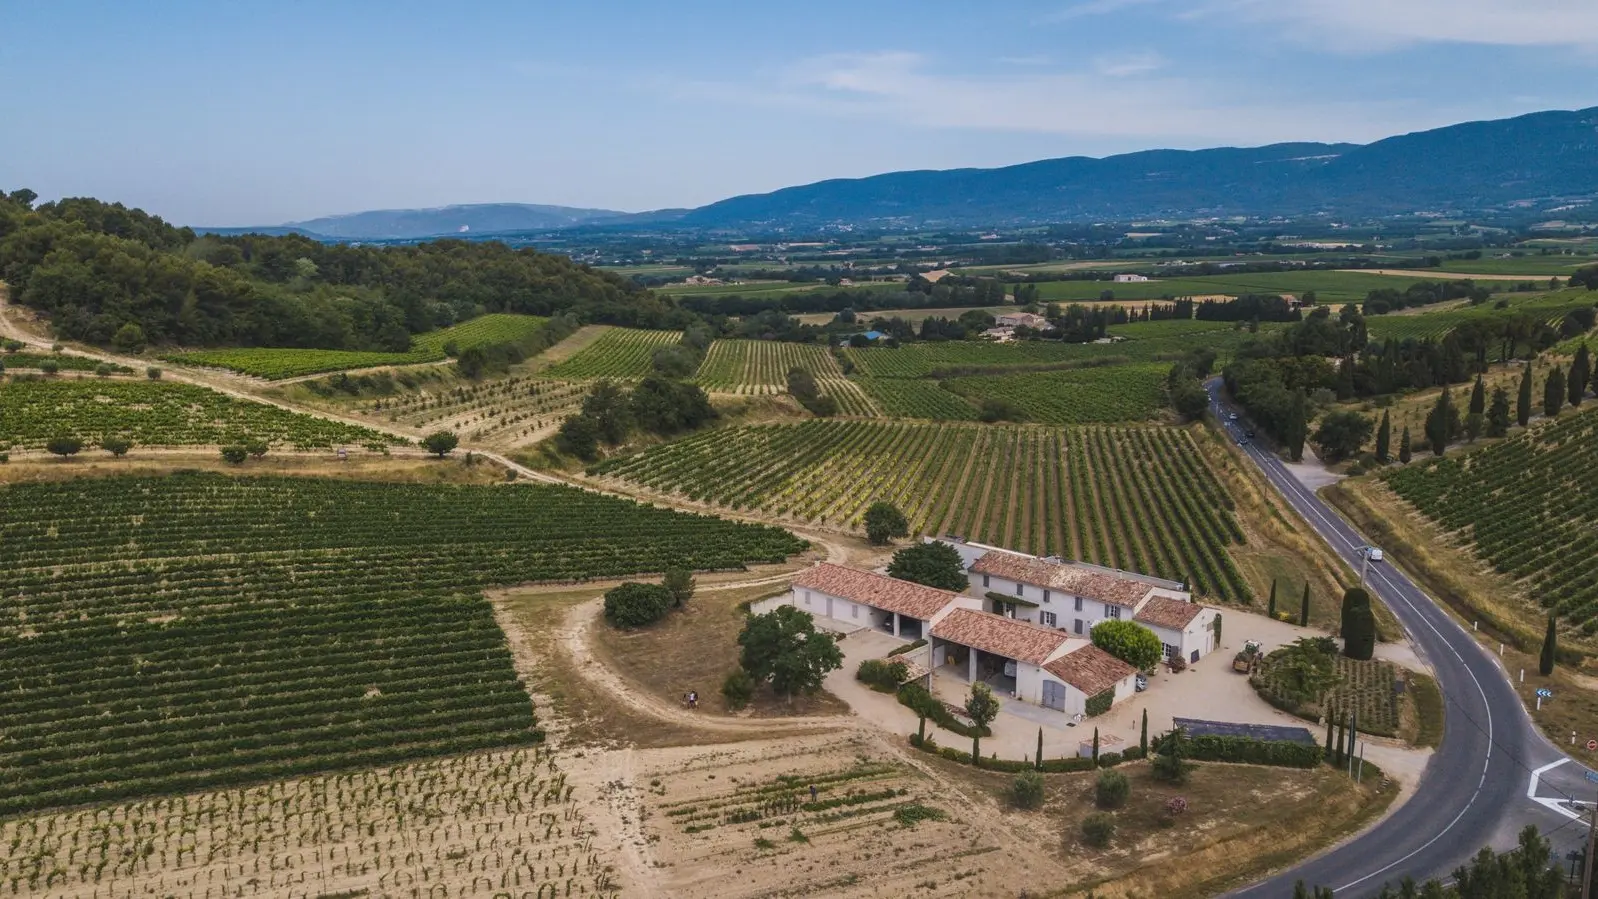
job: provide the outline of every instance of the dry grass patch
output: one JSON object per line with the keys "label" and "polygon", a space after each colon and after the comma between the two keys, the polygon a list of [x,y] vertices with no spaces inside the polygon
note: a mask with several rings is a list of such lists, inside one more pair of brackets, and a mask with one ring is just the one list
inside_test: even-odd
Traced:
{"label": "dry grass patch", "polygon": [[30,457],[0,464],[0,483],[34,483],[66,480],[74,478],[164,474],[182,470],[197,470],[244,476],[274,476],[331,477],[400,483],[496,484],[505,481],[505,468],[483,458],[468,466],[462,453],[442,461],[414,453],[388,455],[353,449],[345,462],[326,451],[303,453],[273,451],[259,459],[251,458],[240,466],[224,462],[216,450],[152,450],[136,447],[120,460],[92,447],[66,461],[54,458]]}
{"label": "dry grass patch", "polygon": [[[738,667],[739,650],[737,639],[746,619],[748,603],[788,591],[786,582],[718,590],[714,578],[699,577],[700,586],[692,600],[654,626],[632,630],[620,629],[604,624],[596,626],[591,635],[596,655],[605,665],[666,702],[679,703],[688,691],[698,691],[700,709],[716,712],[729,712],[719,690],[724,677]],[[761,689],[749,709],[757,716],[848,714],[847,705],[824,690],[813,697],[798,697],[788,704]]]}

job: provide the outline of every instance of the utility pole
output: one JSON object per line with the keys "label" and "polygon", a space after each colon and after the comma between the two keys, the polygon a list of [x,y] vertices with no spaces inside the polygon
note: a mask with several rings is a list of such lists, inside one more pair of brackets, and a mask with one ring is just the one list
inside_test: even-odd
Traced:
{"label": "utility pole", "polygon": [[1589,820],[1589,834],[1587,840],[1581,887],[1581,899],[1591,899],[1591,887],[1593,872],[1593,857],[1595,849],[1595,838],[1598,838],[1598,802],[1595,802],[1592,814]]}

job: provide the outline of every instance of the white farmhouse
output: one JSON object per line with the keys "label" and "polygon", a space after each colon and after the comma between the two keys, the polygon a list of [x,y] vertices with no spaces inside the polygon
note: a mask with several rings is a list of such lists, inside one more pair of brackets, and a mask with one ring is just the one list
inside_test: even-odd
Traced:
{"label": "white farmhouse", "polygon": [[1086,640],[1028,622],[964,608],[956,608],[930,627],[933,671],[951,670],[967,682],[984,681],[1011,698],[1072,714],[1085,714],[1088,699],[1113,689],[1111,704],[1135,693],[1136,668],[1096,648]]}
{"label": "white farmhouse", "polygon": [[[985,598],[985,609],[999,615],[1054,628],[1078,637],[1089,637],[1093,626],[1104,620],[1134,620],[1151,628],[1161,639],[1166,657],[1195,663],[1214,648],[1216,611],[1193,602],[1191,594],[1175,582],[1078,562],[1068,562],[988,548],[969,564],[968,571],[972,592]],[[969,547],[962,555],[973,555]]]}
{"label": "white farmhouse", "polygon": [[1005,313],[996,317],[996,324],[1001,327],[1025,327],[1037,330],[1044,330],[1051,326],[1048,320],[1045,316],[1024,312]]}
{"label": "white farmhouse", "polygon": [[1137,283],[1148,282],[1150,279],[1146,276],[1140,274],[1126,273],[1114,275],[1113,280],[1116,283]]}
{"label": "white farmhouse", "polygon": [[868,627],[908,640],[925,638],[928,629],[957,608],[980,609],[981,601],[975,598],[875,573],[822,562],[801,573],[793,583],[785,603],[813,614],[820,626],[844,632]]}

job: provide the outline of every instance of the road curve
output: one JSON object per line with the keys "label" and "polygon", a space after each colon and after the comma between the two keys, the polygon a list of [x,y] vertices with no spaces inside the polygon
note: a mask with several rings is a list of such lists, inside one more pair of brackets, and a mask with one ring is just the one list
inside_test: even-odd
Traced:
{"label": "road curve", "polygon": [[[1516,829],[1522,821],[1548,825],[1561,819],[1538,814],[1526,797],[1526,783],[1532,769],[1563,757],[1535,728],[1499,666],[1463,628],[1390,562],[1366,565],[1366,587],[1393,611],[1418,652],[1435,668],[1436,679],[1445,697],[1445,737],[1425,770],[1414,797],[1373,828],[1326,853],[1229,895],[1272,898],[1292,895],[1294,881],[1331,887],[1338,899],[1351,899],[1376,894],[1384,883],[1446,875],[1486,844],[1503,844],[1506,822]],[[1278,457],[1248,440],[1239,447],[1258,467],[1271,484],[1356,572],[1362,567],[1358,550],[1368,542],[1313,492],[1297,480]],[[1207,383],[1212,411],[1234,441],[1244,435],[1233,414],[1242,414],[1225,400],[1218,379]]]}

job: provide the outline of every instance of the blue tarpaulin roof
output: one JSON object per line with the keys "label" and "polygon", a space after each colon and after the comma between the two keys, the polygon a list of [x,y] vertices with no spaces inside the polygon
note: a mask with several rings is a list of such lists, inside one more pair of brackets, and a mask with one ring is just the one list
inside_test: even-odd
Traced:
{"label": "blue tarpaulin roof", "polygon": [[1240,737],[1266,741],[1292,742],[1307,745],[1318,745],[1316,738],[1307,728],[1297,727],[1231,723],[1197,719],[1173,718],[1173,722],[1189,736],[1217,736]]}

